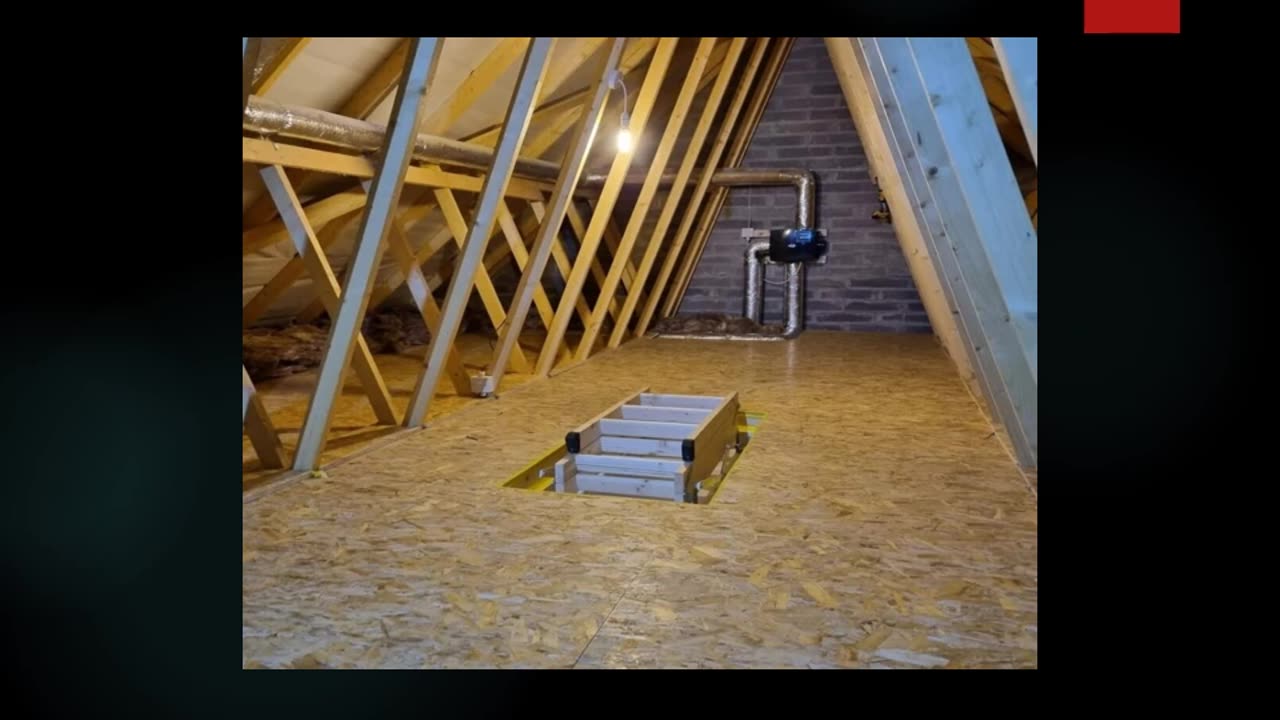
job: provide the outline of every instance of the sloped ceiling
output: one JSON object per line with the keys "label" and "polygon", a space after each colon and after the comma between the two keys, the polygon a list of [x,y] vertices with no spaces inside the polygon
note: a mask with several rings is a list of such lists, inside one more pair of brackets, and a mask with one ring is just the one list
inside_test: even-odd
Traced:
{"label": "sloped ceiling", "polygon": [[[310,38],[262,96],[275,102],[337,112],[399,45],[403,38]],[[557,38],[539,104],[582,90],[596,79],[602,53],[608,50],[603,38]],[[442,108],[483,61],[508,38],[446,38],[424,108],[426,118]],[[467,110],[437,134],[459,139],[502,122],[521,66],[518,58],[473,100]],[[241,295],[245,303],[279,270],[293,253],[290,245],[284,242],[244,257]],[[313,298],[309,280],[304,277],[277,301],[262,320],[270,322],[292,316]],[[339,275],[352,249],[357,223],[350,223],[329,248],[329,259]],[[266,193],[255,166],[244,166],[242,204],[246,210]],[[438,216],[416,224],[407,235],[415,248],[444,226]],[[259,63],[259,71],[287,46],[292,38],[264,38]],[[396,99],[393,91],[364,119],[385,126]],[[382,277],[392,274],[393,259],[385,260]],[[563,149],[557,144],[542,155],[552,157]],[[530,137],[542,129],[543,123],[535,122],[530,129]],[[630,38],[628,48],[646,39]],[[305,201],[310,192],[298,192]]]}

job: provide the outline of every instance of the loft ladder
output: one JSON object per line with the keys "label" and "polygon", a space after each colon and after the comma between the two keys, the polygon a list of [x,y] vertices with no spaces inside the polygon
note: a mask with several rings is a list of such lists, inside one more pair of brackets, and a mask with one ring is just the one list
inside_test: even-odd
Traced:
{"label": "loft ladder", "polygon": [[723,477],[726,468],[745,443],[745,433],[740,434],[741,413],[736,392],[727,396],[711,396],[650,393],[647,386],[565,435],[567,454],[554,465],[556,492],[616,495],[670,500],[694,504],[709,500],[711,479]]}

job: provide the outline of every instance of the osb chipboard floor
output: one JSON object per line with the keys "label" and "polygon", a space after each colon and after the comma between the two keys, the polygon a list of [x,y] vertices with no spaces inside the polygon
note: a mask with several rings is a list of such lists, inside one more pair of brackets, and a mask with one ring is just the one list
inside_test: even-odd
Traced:
{"label": "osb chipboard floor", "polygon": [[[438,418],[429,427],[335,467],[323,478],[306,478],[243,505],[243,661],[246,667],[919,668],[1035,667],[1037,660],[1037,516],[1034,498],[937,345],[926,335],[859,335],[810,331],[791,343],[640,340],[599,356],[583,366]],[[768,414],[763,425],[711,504],[698,506],[647,500],[536,493],[498,486],[573,427],[646,384],[661,392],[716,394],[738,391],[744,408]]]}
{"label": "osb chipboard floor", "polygon": [[[379,425],[355,372],[349,369],[343,390],[336,403],[330,434],[320,461],[326,465],[361,451],[401,430],[400,426]],[[256,385],[288,456],[292,457],[317,377],[317,370],[262,382]],[[394,408],[401,418],[422,369],[427,347],[408,348],[403,354],[383,354],[375,356],[375,362],[389,390]],[[256,489],[293,472],[289,469],[263,469],[248,437],[242,437],[242,489]],[[488,365],[493,355],[493,340],[477,334],[459,335],[456,346],[468,371],[475,374]],[[446,377],[441,383],[429,409],[428,419],[459,410],[478,399],[471,396],[459,396]],[[520,341],[531,366],[535,363],[542,341],[542,331],[524,333]],[[509,371],[504,378],[504,388],[514,388],[533,377],[527,374]],[[571,333],[568,338],[576,344],[577,336]]]}

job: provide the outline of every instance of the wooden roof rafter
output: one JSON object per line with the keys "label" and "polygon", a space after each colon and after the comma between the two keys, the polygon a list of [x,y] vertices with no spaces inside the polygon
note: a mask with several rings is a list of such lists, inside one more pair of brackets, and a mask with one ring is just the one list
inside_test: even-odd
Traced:
{"label": "wooden roof rafter", "polygon": [[[940,289],[955,321],[934,326],[950,351],[963,376],[966,362],[973,368],[973,382],[992,409],[994,426],[1008,435],[1017,464],[1035,468],[1038,454],[1037,390],[1036,235],[972,56],[963,38],[830,38],[827,43],[863,140],[887,183],[886,191],[904,253],[928,256],[929,264],[911,264],[914,279],[926,299]],[[1010,92],[1020,92],[1028,106],[1017,114],[1032,121],[1025,133],[1034,134],[1034,96],[1011,82]]]}
{"label": "wooden roof rafter", "polygon": [[[455,118],[467,110],[490,84],[514,61],[506,45],[501,44],[475,68],[441,108],[441,113],[451,113]],[[566,53],[550,64],[547,73],[548,93],[555,94],[582,65],[595,55],[603,40],[588,39],[576,52]],[[508,196],[533,202],[540,201],[543,197],[541,190],[551,190],[551,184],[532,182],[513,177],[508,188]],[[447,242],[459,228],[466,227],[456,221],[447,223],[424,247],[435,247]],[[315,319],[323,311],[318,301],[314,301],[298,314],[299,321],[308,322]],[[375,289],[374,306],[391,294],[395,288],[380,287]],[[490,302],[489,314],[496,328],[501,327],[502,312]],[[489,147],[496,136],[486,135],[468,140],[474,144]],[[479,190],[480,178],[476,176],[470,184],[475,188],[453,188]],[[394,282],[403,283],[409,276],[401,274]],[[485,281],[481,279],[481,291],[487,293]],[[528,47],[526,38],[518,47]],[[512,256],[520,265],[519,253]],[[527,194],[524,188],[538,188]],[[641,42],[638,46],[642,51],[646,44]],[[409,183],[414,181],[412,168]],[[506,231],[500,226],[495,232]],[[426,201],[434,206],[432,199]]]}
{"label": "wooden roof rafter", "polygon": [[554,38],[534,38],[530,44],[520,71],[520,75],[508,106],[502,130],[474,212],[467,236],[443,305],[439,333],[429,345],[424,368],[410,397],[404,421],[406,428],[424,425],[430,404],[445,368],[446,355],[458,334],[463,314],[477,274],[481,270],[487,244],[498,222],[499,210],[523,143],[546,72]]}
{"label": "wooden roof rafter", "polygon": [[318,467],[333,416],[334,404],[353,353],[369,297],[370,286],[388,236],[407,172],[428,89],[434,77],[443,43],[442,38],[414,38],[411,44],[385,140],[378,169],[369,192],[369,198],[357,237],[355,252],[346,275],[347,287],[343,289],[331,326],[328,343],[300,433],[294,463],[295,470],[311,470]]}
{"label": "wooden roof rafter", "polygon": [[[738,167],[743,159],[779,79],[795,38],[776,39],[769,65],[762,71],[760,84],[753,90],[746,91],[753,101],[740,117],[732,133],[734,138],[725,155],[726,159],[717,169]],[[701,210],[702,214],[692,233],[689,255],[669,297],[669,309],[664,310],[662,317],[667,317],[678,307],[692,279],[693,272],[702,255],[729,192],[728,188],[718,187],[711,191],[709,198]],[[744,78],[741,82],[750,82],[751,78]]]}

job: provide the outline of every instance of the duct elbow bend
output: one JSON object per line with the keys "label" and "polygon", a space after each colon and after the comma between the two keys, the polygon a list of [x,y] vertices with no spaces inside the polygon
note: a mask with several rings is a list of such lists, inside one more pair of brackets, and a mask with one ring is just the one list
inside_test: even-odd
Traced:
{"label": "duct elbow bend", "polygon": [[747,264],[758,263],[761,256],[768,253],[770,246],[770,240],[758,240],[749,244],[744,254],[745,260]]}

